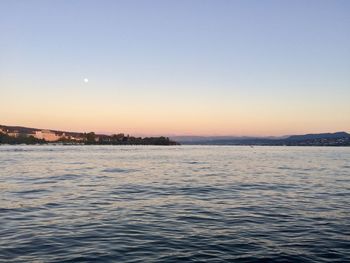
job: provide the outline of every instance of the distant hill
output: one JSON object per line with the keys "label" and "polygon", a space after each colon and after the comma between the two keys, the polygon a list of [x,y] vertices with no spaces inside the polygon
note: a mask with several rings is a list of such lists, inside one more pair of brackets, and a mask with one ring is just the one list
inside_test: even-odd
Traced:
{"label": "distant hill", "polygon": [[337,132],[335,133],[325,133],[315,134],[297,135],[290,136],[286,139],[289,140],[307,140],[324,139],[330,139],[343,138],[350,137],[350,134],[349,134],[345,132]]}
{"label": "distant hill", "polygon": [[276,137],[245,137],[223,136],[210,136],[206,137],[196,136],[176,136],[171,138],[182,144],[199,145],[272,145],[303,146],[350,146],[350,134],[345,132],[336,132],[334,133],[306,134],[304,135],[295,135]]}

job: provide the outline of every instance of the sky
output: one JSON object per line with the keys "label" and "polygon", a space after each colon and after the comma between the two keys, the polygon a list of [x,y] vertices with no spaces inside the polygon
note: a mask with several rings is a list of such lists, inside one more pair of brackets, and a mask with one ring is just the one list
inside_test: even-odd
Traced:
{"label": "sky", "polygon": [[64,0],[56,1],[0,0],[0,124],[74,131],[90,131],[110,133],[124,132],[134,135],[244,135],[261,136],[343,131],[350,131],[350,0],[295,0],[291,1],[231,0],[158,0],[123,0]]}

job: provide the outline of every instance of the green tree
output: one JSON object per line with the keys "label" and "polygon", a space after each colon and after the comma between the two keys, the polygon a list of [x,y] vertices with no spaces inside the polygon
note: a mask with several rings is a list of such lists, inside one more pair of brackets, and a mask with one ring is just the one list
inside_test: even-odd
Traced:
{"label": "green tree", "polygon": [[95,140],[96,136],[94,132],[90,132],[86,134],[86,144],[95,144],[96,142]]}

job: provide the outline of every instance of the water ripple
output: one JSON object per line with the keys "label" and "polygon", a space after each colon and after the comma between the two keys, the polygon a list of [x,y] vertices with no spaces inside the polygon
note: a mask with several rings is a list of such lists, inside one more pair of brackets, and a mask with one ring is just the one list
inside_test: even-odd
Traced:
{"label": "water ripple", "polygon": [[253,152],[250,147],[184,146],[180,147],[110,146],[1,146],[0,151],[0,262],[311,262],[350,262],[350,212],[350,175],[349,170],[350,148],[284,147],[255,147]]}

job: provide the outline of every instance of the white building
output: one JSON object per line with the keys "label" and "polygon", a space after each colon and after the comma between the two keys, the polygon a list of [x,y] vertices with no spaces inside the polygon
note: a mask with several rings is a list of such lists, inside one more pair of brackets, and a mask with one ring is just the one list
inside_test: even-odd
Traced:
{"label": "white building", "polygon": [[7,135],[11,137],[15,137],[15,138],[19,137],[20,133],[18,131],[14,130],[15,131],[8,132]]}
{"label": "white building", "polygon": [[46,141],[56,141],[60,139],[60,136],[59,136],[55,133],[49,130],[43,130],[39,131],[36,131],[34,137],[38,139],[44,139]]}

